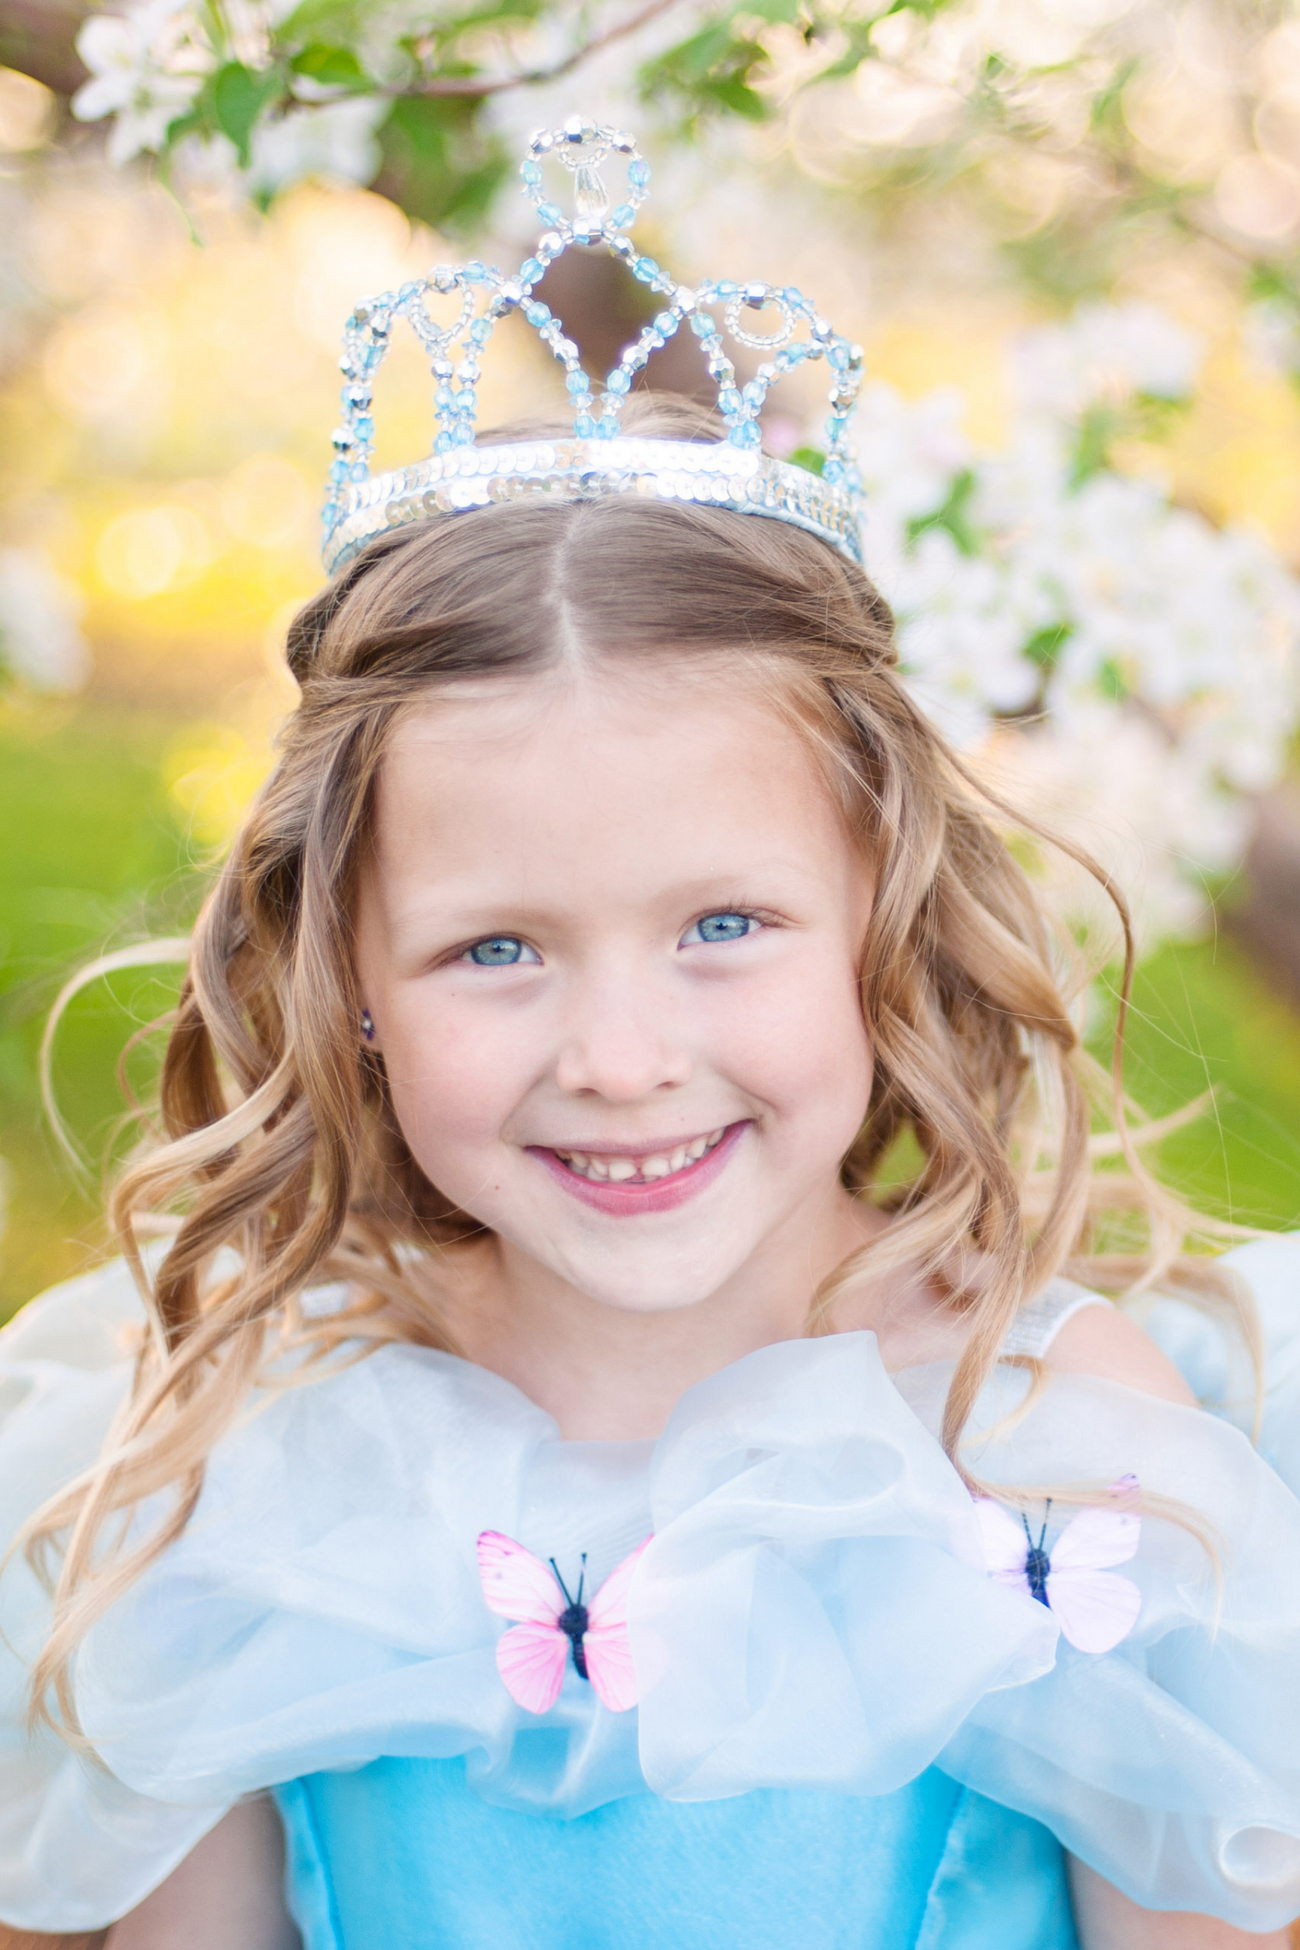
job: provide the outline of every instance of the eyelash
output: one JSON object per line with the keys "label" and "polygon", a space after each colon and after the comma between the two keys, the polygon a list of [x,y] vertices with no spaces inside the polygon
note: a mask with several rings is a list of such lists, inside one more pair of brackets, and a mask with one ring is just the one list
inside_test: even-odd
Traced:
{"label": "eyelash", "polygon": [[[679,944],[679,948],[689,945],[720,945],[724,942],[748,938],[749,934],[770,924],[766,917],[752,911],[741,909],[717,909],[700,916],[685,932]],[[533,948],[519,937],[508,935],[484,937],[471,944],[457,956],[458,960],[482,967],[512,967],[540,962],[541,958]],[[712,920],[727,920],[742,919],[747,925],[742,933],[717,937],[712,942],[701,936],[697,942],[689,942],[687,938]],[[521,952],[511,957],[493,961],[476,960],[477,950],[506,945],[517,947]]]}

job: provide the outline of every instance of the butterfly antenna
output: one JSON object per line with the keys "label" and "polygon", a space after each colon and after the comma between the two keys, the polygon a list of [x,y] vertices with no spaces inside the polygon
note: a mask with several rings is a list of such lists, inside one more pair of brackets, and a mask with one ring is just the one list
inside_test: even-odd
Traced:
{"label": "butterfly antenna", "polygon": [[581,1607],[585,1580],[585,1568],[588,1554],[584,1551],[581,1557],[580,1579],[575,1603]]}
{"label": "butterfly antenna", "polygon": [[1022,1510],[1022,1524],[1024,1528],[1029,1548],[1033,1549],[1033,1542],[1032,1533],[1028,1524],[1027,1515]]}
{"label": "butterfly antenna", "polygon": [[571,1606],[574,1602],[568,1591],[555,1559],[551,1557],[548,1561],[554,1573],[567,1605]]}

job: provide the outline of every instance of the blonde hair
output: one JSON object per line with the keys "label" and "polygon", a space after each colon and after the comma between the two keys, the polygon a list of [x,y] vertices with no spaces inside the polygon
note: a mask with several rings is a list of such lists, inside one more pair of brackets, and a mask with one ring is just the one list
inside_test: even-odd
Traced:
{"label": "blonde hair", "polygon": [[[184,1527],[197,1502],[207,1455],[286,1344],[301,1350],[309,1377],[331,1352],[395,1340],[449,1346],[435,1307],[404,1272],[404,1252],[454,1251],[484,1230],[420,1174],[393,1113],[382,1061],[362,1045],[349,930],[375,781],[399,715],[453,679],[536,676],[571,658],[643,671],[720,658],[747,672],[803,727],[869,864],[876,892],[859,974],[875,1069],[867,1118],[842,1167],[848,1188],[870,1195],[886,1159],[911,1142],[920,1168],[886,1199],[892,1224],[838,1269],[813,1300],[808,1330],[819,1331],[848,1285],[905,1264],[936,1283],[970,1328],[949,1392],[942,1438],[951,1456],[1019,1305],[1062,1268],[1114,1292],[1159,1281],[1215,1291],[1211,1262],[1183,1250],[1232,1230],[1198,1222],[1141,1167],[1118,1084],[1123,1006],[1109,1104],[1111,1168],[1098,1170],[1090,1125],[1108,1091],[1081,1047],[1058,967],[1069,963],[998,827],[1015,816],[969,773],[914,702],[899,675],[891,613],[867,578],[825,544],[784,523],[713,509],[614,496],[583,502],[522,501],[393,531],[375,541],[298,615],[288,635],[289,662],[302,690],[275,767],[244,822],[199,918],[161,1077],[161,1138],[120,1177],[109,1210],[148,1309],[133,1395],[100,1464],[49,1503],[28,1534],[35,1554],[62,1547],[52,1635],[34,1674],[34,1699],[57,1698],[63,1727],[75,1727],[68,1663],[90,1623]],[[108,1519],[169,1487],[172,1505],[144,1543],[105,1549]],[[330,1277],[349,1282],[349,1303],[325,1316],[300,1309],[303,1290]],[[147,1275],[139,1240],[167,1213],[180,1215],[162,1262]],[[683,433],[682,411],[652,402],[633,419],[638,430]],[[1093,867],[1114,900],[1133,966],[1127,916],[1119,892]]]}

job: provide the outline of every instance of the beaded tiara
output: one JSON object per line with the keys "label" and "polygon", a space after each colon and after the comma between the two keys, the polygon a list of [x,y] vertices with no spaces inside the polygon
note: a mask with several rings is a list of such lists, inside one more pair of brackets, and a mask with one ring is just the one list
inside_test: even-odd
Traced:
{"label": "beaded tiara", "polygon": [[[546,228],[512,277],[480,262],[436,267],[430,276],[357,305],[344,328],[342,412],[324,515],[324,561],[328,573],[343,567],[377,534],[412,522],[521,498],[584,499],[616,493],[716,506],[781,520],[806,529],[861,565],[861,489],[848,442],[849,420],[862,378],[863,351],[837,334],[799,290],[758,281],[707,280],[692,290],[639,251],[627,233],[647,193],[651,172],[630,135],[575,115],[560,128],[536,133],[521,166],[523,188]],[[607,247],[663,305],[624,351],[600,388],[594,388],[561,321],[533,293],[549,266],[571,245]],[[481,355],[500,319],[518,311],[562,366],[573,407],[573,436],[500,444],[476,442],[476,391]],[[685,326],[697,336],[728,432],[723,441],[623,436],[619,428],[622,404],[652,353]],[[430,357],[438,429],[430,458],[373,476],[373,384],[397,319],[404,317]],[[760,414],[771,386],[805,361],[825,361],[832,383],[821,474],[763,453]],[[553,162],[572,173],[573,217],[547,196],[544,167]],[[733,342],[766,355],[750,379],[740,385],[723,333]],[[609,163],[626,168],[623,197],[613,208],[601,172]],[[432,305],[453,314],[440,320]]]}

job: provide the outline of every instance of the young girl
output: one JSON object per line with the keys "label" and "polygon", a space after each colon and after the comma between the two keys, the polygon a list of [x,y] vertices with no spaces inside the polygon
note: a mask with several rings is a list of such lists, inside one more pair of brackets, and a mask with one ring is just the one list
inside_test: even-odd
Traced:
{"label": "young girl", "polygon": [[[764,459],[721,371],[730,430],[651,404],[619,436],[582,393],[575,437],[461,438],[482,335],[469,328],[457,388],[422,286],[354,319],[330,583],[290,632],[301,705],[200,920],[162,1080],[162,1136],[121,1181],[112,1210],[126,1257],[31,1306],[6,1333],[0,1491],[15,1551],[3,1582],[9,1712],[0,1800],[0,1913],[13,1931],[102,1932],[113,1950],[555,1950],[573,1944],[623,1950],[1053,1950],[1284,1944],[1300,1895],[1300,1509],[1280,1477],[1295,1473],[1296,1249],[1264,1238],[1213,1262],[1180,1255],[1185,1217],[1140,1171],[1090,1168],[1092,1086],[1048,927],[977,790],[899,681],[887,609],[857,564],[856,517],[834,426],[829,479]],[[372,483],[356,454],[377,347],[396,308],[420,306],[454,431],[436,461]],[[689,293],[650,267],[676,318],[776,306],[783,345],[817,343],[843,393],[856,361],[795,293],[723,285]],[[574,124],[535,142],[529,165],[571,142],[587,214],[552,240],[626,240],[597,214],[592,151],[627,139]],[[498,316],[532,307],[529,264],[517,284],[471,266],[432,285]],[[1094,1287],[1140,1296],[1147,1328],[1100,1296]]]}

